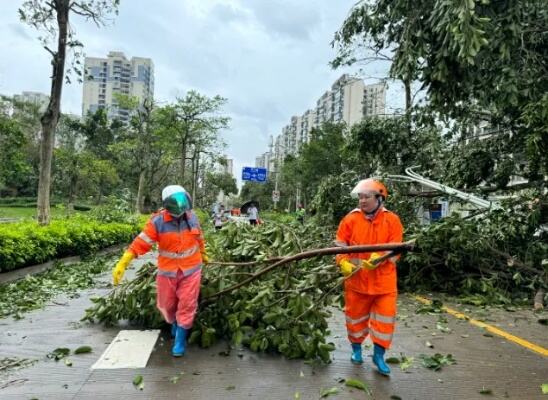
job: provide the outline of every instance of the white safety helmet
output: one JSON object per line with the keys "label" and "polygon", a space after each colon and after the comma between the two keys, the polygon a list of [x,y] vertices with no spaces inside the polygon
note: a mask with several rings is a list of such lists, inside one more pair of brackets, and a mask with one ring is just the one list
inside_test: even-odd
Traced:
{"label": "white safety helmet", "polygon": [[165,187],[162,191],[162,201],[166,200],[167,198],[173,194],[178,193],[185,193],[186,191],[182,186],[178,185],[170,185]]}
{"label": "white safety helmet", "polygon": [[189,211],[192,207],[192,202],[190,196],[182,186],[178,185],[169,185],[163,189],[162,194],[162,199],[164,208],[174,217],[180,217],[184,212]]}

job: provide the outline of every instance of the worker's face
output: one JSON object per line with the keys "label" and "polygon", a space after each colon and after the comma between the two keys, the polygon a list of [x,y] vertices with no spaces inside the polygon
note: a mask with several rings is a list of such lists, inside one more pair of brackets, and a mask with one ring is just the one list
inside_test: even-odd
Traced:
{"label": "worker's face", "polygon": [[375,192],[369,192],[367,193],[360,193],[359,196],[359,203],[358,205],[361,211],[368,213],[372,212],[376,208],[378,204],[378,200]]}

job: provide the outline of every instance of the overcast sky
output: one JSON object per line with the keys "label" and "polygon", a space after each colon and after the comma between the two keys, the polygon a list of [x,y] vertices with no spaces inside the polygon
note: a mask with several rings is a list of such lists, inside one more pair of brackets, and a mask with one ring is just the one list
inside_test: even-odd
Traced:
{"label": "overcast sky", "polygon": [[[135,56],[152,58],[155,68],[155,99],[160,102],[170,102],[187,91],[193,89],[210,96],[218,94],[228,99],[224,112],[232,118],[231,128],[221,134],[227,144],[226,155],[234,160],[234,174],[239,180],[242,166],[253,166],[255,157],[266,151],[270,135],[278,135],[293,115],[299,115],[314,105],[318,97],[344,72],[355,73],[356,69],[344,69],[333,71],[328,64],[335,54],[330,45],[334,35],[356,0],[121,0],[119,15],[106,27],[100,28],[89,22],[74,19],[73,24],[77,37],[84,45],[84,51],[87,56],[105,57],[109,51],[123,51],[128,58]],[[10,95],[26,91],[39,91],[49,94],[51,68],[48,53],[39,45],[37,31],[19,22],[17,10],[23,0],[0,0],[0,93]],[[82,85],[74,83],[63,88],[62,111],[81,115]],[[402,107],[401,91],[394,85],[390,85],[387,102],[390,108]],[[387,65],[370,68],[368,73],[375,76],[386,75]]]}

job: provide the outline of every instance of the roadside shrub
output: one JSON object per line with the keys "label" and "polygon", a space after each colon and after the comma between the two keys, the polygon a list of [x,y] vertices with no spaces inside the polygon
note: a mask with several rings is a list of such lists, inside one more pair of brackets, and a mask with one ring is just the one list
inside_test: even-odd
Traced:
{"label": "roadside shrub", "polygon": [[89,255],[103,248],[122,243],[129,243],[140,230],[140,223],[136,220],[133,224],[115,222],[105,223],[82,216],[76,216],[68,219],[54,220],[47,226],[39,226],[35,221],[30,221],[0,225],[0,272],[8,271],[31,265],[45,262],[51,259],[73,255]]}

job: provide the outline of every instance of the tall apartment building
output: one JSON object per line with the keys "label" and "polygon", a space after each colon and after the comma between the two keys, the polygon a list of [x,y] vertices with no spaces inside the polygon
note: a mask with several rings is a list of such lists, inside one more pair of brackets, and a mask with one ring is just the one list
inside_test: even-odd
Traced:
{"label": "tall apartment building", "polygon": [[377,83],[379,84],[366,85],[364,88],[363,107],[364,116],[385,115],[386,97],[386,93],[387,87],[385,83]]}
{"label": "tall apartment building", "polygon": [[255,158],[255,167],[260,168],[265,168],[269,171],[270,171],[271,165],[271,157],[272,153],[270,152],[266,152]]}
{"label": "tall apartment building", "polygon": [[[330,89],[323,94],[316,102],[315,108],[307,110],[303,115],[291,117],[290,123],[282,128],[282,132],[276,138],[271,146],[270,159],[281,165],[285,157],[290,154],[296,155],[304,143],[310,142],[310,133],[312,129],[326,122],[339,123],[343,122],[350,126],[360,121],[366,116],[385,115],[386,89],[386,83],[366,85],[363,80],[344,74],[333,83]],[[265,162],[264,157],[266,153],[256,159],[256,164]]]}
{"label": "tall apartment building", "polygon": [[276,159],[274,158],[275,154],[275,150],[276,145],[273,136],[270,136],[269,150],[259,156],[255,160],[255,167],[266,168],[269,173],[276,171]]}
{"label": "tall apartment building", "polygon": [[108,54],[107,58],[85,57],[85,68],[86,74],[83,87],[83,101],[82,112],[83,116],[103,108],[107,110],[109,118],[117,118],[123,121],[129,121],[129,110],[123,108],[118,105],[116,98],[117,93],[137,98],[142,105],[145,100],[152,100],[154,92],[154,67],[152,59],[133,56],[129,61],[122,52],[112,52]]}
{"label": "tall apartment building", "polygon": [[315,115],[315,124],[319,125],[325,122],[345,122],[349,126],[361,120],[365,114],[364,110],[365,90],[366,86],[362,80],[344,74],[334,82],[330,90],[326,91],[318,100],[316,104]]}

